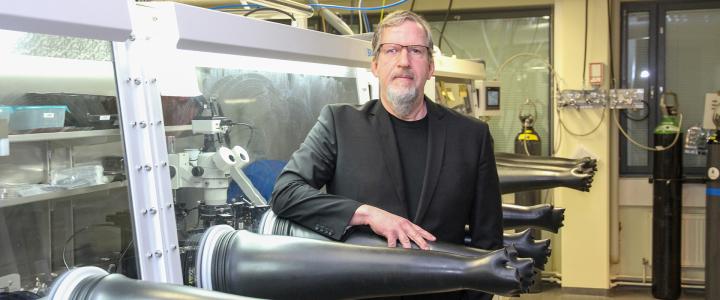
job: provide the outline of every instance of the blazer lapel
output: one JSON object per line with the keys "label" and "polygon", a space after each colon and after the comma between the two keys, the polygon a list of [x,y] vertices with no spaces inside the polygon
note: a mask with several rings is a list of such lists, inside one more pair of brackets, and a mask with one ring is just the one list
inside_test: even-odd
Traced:
{"label": "blazer lapel", "polygon": [[427,153],[425,174],[422,187],[418,209],[412,223],[420,224],[432,200],[438,181],[444,158],[444,153],[446,138],[446,123],[442,120],[444,116],[445,112],[439,109],[436,104],[426,98],[429,116],[428,121],[429,136],[428,137],[428,149]]}
{"label": "blazer lapel", "polygon": [[407,211],[407,205],[405,202],[405,197],[404,186],[402,176],[401,163],[395,135],[390,120],[389,114],[384,108],[380,100],[378,100],[373,110],[374,116],[372,123],[378,136],[383,161],[390,178],[394,187],[396,195],[404,213]]}

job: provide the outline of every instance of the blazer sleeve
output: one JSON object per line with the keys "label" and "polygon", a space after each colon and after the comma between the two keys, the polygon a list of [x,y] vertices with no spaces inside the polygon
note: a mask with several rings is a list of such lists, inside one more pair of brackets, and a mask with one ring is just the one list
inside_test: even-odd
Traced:
{"label": "blazer sleeve", "polygon": [[481,142],[478,160],[478,171],[477,182],[475,188],[475,194],[474,203],[469,216],[469,225],[471,240],[471,246],[478,248],[491,250],[503,248],[502,202],[499,187],[499,181],[494,154],[493,143],[487,124],[482,123],[482,129],[483,138]]}
{"label": "blazer sleeve", "polygon": [[320,189],[333,179],[336,164],[338,148],[333,109],[329,106],[324,106],[317,121],[300,147],[292,156],[287,165],[278,177],[272,194],[271,203],[272,210],[280,217],[288,219],[335,240],[340,240],[354,213],[362,203],[345,197],[326,193]]}

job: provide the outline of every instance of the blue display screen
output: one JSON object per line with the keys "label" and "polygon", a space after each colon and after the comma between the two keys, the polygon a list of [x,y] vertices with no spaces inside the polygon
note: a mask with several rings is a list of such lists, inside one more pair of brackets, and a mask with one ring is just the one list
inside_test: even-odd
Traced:
{"label": "blue display screen", "polygon": [[500,108],[500,88],[498,87],[487,87],[486,92],[486,109],[491,109],[496,110]]}

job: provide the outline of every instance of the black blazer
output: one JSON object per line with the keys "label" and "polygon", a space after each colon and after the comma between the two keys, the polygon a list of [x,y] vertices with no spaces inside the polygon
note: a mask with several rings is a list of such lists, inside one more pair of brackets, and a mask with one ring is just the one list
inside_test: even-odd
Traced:
{"label": "black blazer", "polygon": [[[272,209],[280,217],[287,218],[333,239],[341,239],[355,210],[362,204],[375,206],[408,219],[408,209],[405,200],[401,166],[396,141],[389,114],[377,99],[360,106],[343,104],[323,107],[317,122],[278,178],[272,196]],[[487,124],[455,112],[426,99],[429,132],[426,170],[416,217],[411,221],[432,233],[441,241],[462,244],[465,236],[464,226],[469,223],[472,246],[485,249],[502,248],[502,218],[501,201],[491,136]],[[324,186],[327,192],[320,190]]]}

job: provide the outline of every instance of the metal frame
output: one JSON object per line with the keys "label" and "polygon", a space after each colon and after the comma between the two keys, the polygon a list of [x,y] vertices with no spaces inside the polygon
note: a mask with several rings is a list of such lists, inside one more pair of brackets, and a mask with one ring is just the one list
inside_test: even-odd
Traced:
{"label": "metal frame", "polygon": [[[461,16],[461,20],[503,19],[504,18],[520,18],[550,16],[549,41],[549,62],[552,66],[554,55],[554,11],[552,6],[529,6],[531,7],[505,8],[497,8],[481,9],[463,10],[451,12],[451,15],[457,16]],[[555,136],[552,124],[554,124],[554,115],[553,104],[555,100],[553,96],[555,83],[552,74],[549,72],[548,77],[549,86],[548,91],[548,111],[546,112],[548,117],[548,127],[547,150],[550,155],[553,155],[553,146],[555,143],[554,138]],[[445,17],[446,12],[432,12],[428,13],[420,12],[428,22],[439,21],[443,21]],[[377,22],[377,16],[370,17],[371,22]],[[452,20],[447,21],[452,23]]]}
{"label": "metal frame", "polygon": [[458,78],[466,79],[481,80],[485,80],[485,65],[481,63],[478,63],[467,60],[456,59],[448,57],[440,56],[434,58],[435,68],[434,76]]}
{"label": "metal frame", "polygon": [[[511,18],[542,17],[540,16],[552,15],[552,6],[536,6],[532,7],[504,8],[489,8],[483,9],[461,10],[451,12],[451,15],[457,15],[462,16],[462,20],[496,19]],[[419,12],[429,21],[443,21],[446,13],[446,11],[438,11],[429,13]],[[452,23],[452,20],[447,21]]]}
{"label": "metal frame", "polygon": [[[661,119],[661,111],[657,108],[658,97],[662,92],[665,86],[665,37],[664,33],[665,23],[665,16],[668,11],[690,9],[720,8],[720,3],[706,0],[692,0],[682,1],[669,0],[662,1],[623,3],[621,7],[622,14],[621,53],[621,88],[627,88],[627,80],[626,75],[627,67],[627,13],[645,11],[649,12],[650,22],[649,26],[650,40],[649,69],[655,76],[650,82],[650,87],[655,97],[648,99],[649,106],[648,131],[648,141],[653,141],[653,131]],[[622,134],[619,138],[620,156],[620,175],[624,177],[646,177],[652,172],[651,167],[653,163],[652,156],[648,154],[648,165],[641,167],[631,167],[627,165],[627,153],[625,149],[628,142]],[[703,167],[684,167],[683,174],[688,175],[701,175],[707,170]],[[622,114],[620,121],[622,126],[627,127],[627,118]]]}
{"label": "metal frame", "polygon": [[[627,67],[628,69],[627,48],[627,42],[628,30],[627,17],[629,13],[638,12],[648,12],[649,16],[649,31],[650,39],[648,65],[649,71],[653,76],[649,83],[651,91],[647,92],[648,98],[649,116],[657,116],[657,112],[656,105],[652,105],[657,102],[657,78],[658,70],[656,69],[657,63],[657,51],[658,47],[657,40],[657,31],[652,29],[657,27],[657,13],[655,4],[645,3],[623,3],[621,9],[621,65],[620,76],[621,88],[628,88]],[[648,165],[639,167],[637,166],[632,167],[628,166],[628,155],[627,146],[629,142],[625,136],[619,134],[620,176],[637,176],[644,177],[650,174],[653,161],[653,156],[646,152]],[[644,121],[648,122],[648,126],[647,141],[653,141],[653,128],[657,126],[658,118],[654,117],[649,117]],[[625,114],[621,114],[619,122],[623,128],[627,128],[628,120]]]}
{"label": "metal frame", "polygon": [[[341,65],[351,67],[368,67],[372,51],[368,43],[360,40],[315,31],[296,28],[277,23],[254,19],[177,3],[172,3],[178,21],[177,24],[179,36],[178,47],[180,49],[270,58],[308,62]],[[212,24],[212,26],[198,26],[198,24]]]}
{"label": "metal frame", "polygon": [[0,28],[4,29],[58,35],[115,41],[121,41],[127,38],[131,30],[130,17],[128,7],[134,3],[128,0],[94,1],[71,0],[67,1],[43,0],[30,0],[21,2],[11,1],[0,1]]}
{"label": "metal frame", "polygon": [[[154,58],[151,54],[151,32],[142,26],[135,26],[134,31],[124,43],[114,42],[112,46],[116,73],[120,121],[131,200],[130,208],[134,226],[133,231],[141,279],[146,280],[179,284],[183,284],[173,200],[171,189],[167,149],[160,96],[157,84],[157,74],[151,73]],[[135,19],[145,17],[135,9],[130,11]]]}
{"label": "metal frame", "polygon": [[[177,20],[178,49],[248,56],[255,57],[337,65],[369,69],[372,55],[370,42],[345,36],[341,36],[274,23],[176,3],[160,3],[153,6],[165,9],[172,9]],[[485,66],[480,63],[446,57],[435,57],[436,66],[435,75],[467,79],[485,79]],[[212,28],[196,24],[213,24]],[[194,20],[189,22],[184,20]]]}

